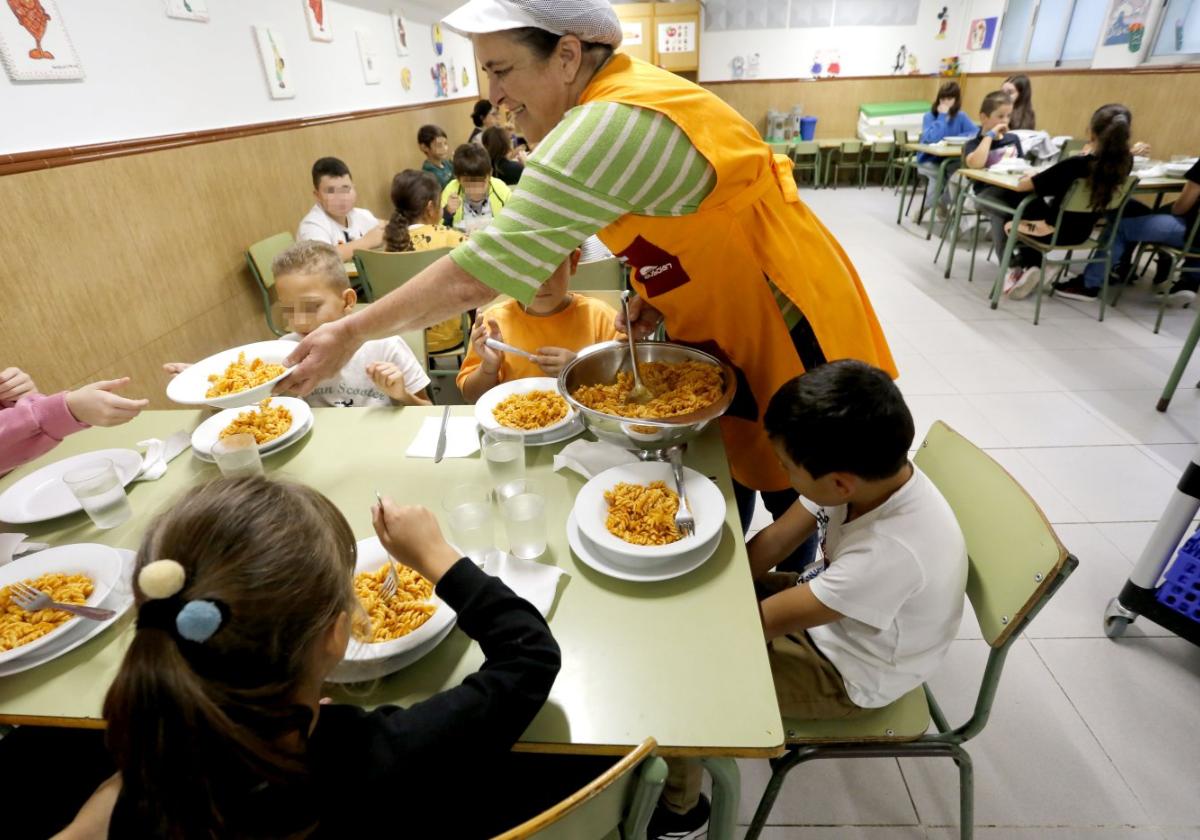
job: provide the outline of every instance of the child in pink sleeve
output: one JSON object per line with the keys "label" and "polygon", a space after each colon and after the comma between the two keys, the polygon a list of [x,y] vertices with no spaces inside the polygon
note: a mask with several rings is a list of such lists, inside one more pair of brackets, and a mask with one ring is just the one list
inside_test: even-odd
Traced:
{"label": "child in pink sleeve", "polygon": [[32,379],[19,369],[9,368],[0,372],[0,475],[49,451],[68,435],[93,425],[115,426],[129,421],[148,405],[148,400],[131,400],[113,392],[128,383],[128,378],[94,383],[73,391],[65,391],[49,396],[38,393]]}

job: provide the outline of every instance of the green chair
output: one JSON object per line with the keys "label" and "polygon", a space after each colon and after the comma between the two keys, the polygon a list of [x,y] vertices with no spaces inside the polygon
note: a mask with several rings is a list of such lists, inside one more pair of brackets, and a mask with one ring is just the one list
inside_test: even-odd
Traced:
{"label": "green chair", "polygon": [[262,297],[265,317],[269,328],[278,336],[284,336],[287,332],[274,322],[272,311],[271,291],[275,283],[271,266],[273,258],[296,242],[291,233],[283,232],[251,244],[246,252],[246,259],[251,274],[258,286]]}
{"label": "green chair", "polygon": [[624,266],[621,261],[614,257],[587,263],[580,263],[575,274],[570,280],[568,285],[570,290],[575,291],[600,290],[622,290],[626,287]]}
{"label": "green chair", "polygon": [[988,722],[1006,656],[1015,641],[1079,563],[1060,543],[1040,509],[1014,479],[985,453],[940,421],[934,423],[914,460],[950,503],[964,535],[968,553],[969,571],[966,594],[978,620],[983,639],[991,647],[971,718],[952,729],[927,685],[917,687],[892,704],[856,718],[832,721],[800,721],[784,718],[787,752],[771,762],[773,773],[745,837],[754,840],[759,836],[787,773],[799,763],[821,758],[910,757],[940,757],[953,759],[959,768],[960,837],[969,840],[973,835],[973,765],[962,744],[978,735]]}
{"label": "green chair", "polygon": [[[1086,179],[1076,179],[1061,202],[1051,240],[1047,243],[1020,232],[1016,237],[1020,244],[1038,251],[1043,257],[1043,276],[1036,289],[1034,324],[1038,323],[1044,287],[1058,280],[1073,263],[1103,263],[1104,277],[1099,297],[1099,320],[1103,322],[1108,292],[1108,276],[1112,268],[1110,245],[1132,191],[1137,182],[1137,176],[1129,175],[1113,195],[1104,210],[1110,214],[1098,238],[1094,235],[1080,242],[1065,242],[1059,232],[1063,229],[1064,214],[1069,212],[1090,213],[1092,206],[1091,190]],[[1066,257],[1051,258],[1051,251],[1066,249]],[[1075,250],[1089,252],[1083,259],[1072,258]],[[1007,267],[1002,265],[1002,273],[995,282],[1002,284]],[[1057,266],[1057,271],[1048,279],[1047,269]]]}
{"label": "green chair", "polygon": [[1075,156],[1081,153],[1087,142],[1085,138],[1068,138],[1060,149],[1059,155],[1057,159],[1059,161]]}
{"label": "green chair", "polygon": [[901,183],[909,168],[915,167],[915,153],[907,152],[904,147],[910,142],[907,130],[895,129],[893,133],[894,140],[893,150],[885,177],[885,186],[895,184],[895,192],[899,191]]}
{"label": "green chair", "polygon": [[[1167,303],[1169,290],[1175,281],[1181,278],[1185,261],[1192,260],[1200,260],[1200,213],[1192,222],[1181,247],[1176,247],[1158,243],[1145,243],[1151,254],[1158,254],[1160,259],[1165,258],[1169,260],[1169,267],[1165,281],[1161,285],[1159,309],[1154,329],[1155,334],[1159,332]],[[1192,348],[1188,348],[1189,357]]]}
{"label": "green chair", "polygon": [[[862,141],[843,141],[827,162],[825,183],[837,188],[841,172],[847,170],[858,175],[858,187],[863,187],[863,171],[862,166],[864,153]],[[833,169],[832,181],[828,171],[831,164]]]}
{"label": "green chair", "polygon": [[788,154],[792,144],[789,142],[769,142],[768,145],[773,154]]}
{"label": "green chair", "polygon": [[649,738],[595,780],[566,799],[520,825],[498,836],[493,840],[613,840],[645,838],[649,822],[666,780],[667,768],[664,760],[652,754],[657,742]]}
{"label": "green chair", "polygon": [[800,176],[805,173],[811,173],[811,185],[815,188],[820,186],[821,180],[820,166],[821,156],[819,144],[815,141],[797,141],[789,154],[793,162],[793,173],[798,187],[801,182]]}
{"label": "green chair", "polygon": [[882,182],[886,182],[887,174],[890,170],[897,147],[893,141],[873,143],[869,149],[865,150],[861,165],[862,172],[859,181],[864,182],[869,179],[872,170],[880,170],[883,174]]}

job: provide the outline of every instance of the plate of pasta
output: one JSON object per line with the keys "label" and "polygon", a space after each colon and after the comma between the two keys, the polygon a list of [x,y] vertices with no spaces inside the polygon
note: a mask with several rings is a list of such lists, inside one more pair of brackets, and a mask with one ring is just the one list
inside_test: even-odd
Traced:
{"label": "plate of pasta", "polygon": [[15,604],[11,597],[11,584],[23,582],[51,596],[56,601],[97,607],[108,595],[121,576],[122,558],[114,549],[99,544],[76,544],[52,548],[20,558],[0,568],[0,663],[25,656],[52,642],[85,620],[63,611],[50,609],[28,612]]}
{"label": "plate of pasta", "polygon": [[167,385],[167,395],[172,401],[186,405],[208,405],[224,409],[248,406],[259,402],[270,395],[274,385],[291,371],[282,362],[298,347],[295,341],[276,340],[255,343],[217,353],[191,365],[172,379]]}
{"label": "plate of pasta", "polygon": [[253,434],[258,442],[260,454],[264,455],[284,448],[312,427],[313,412],[304,400],[291,397],[267,397],[255,405],[245,408],[226,409],[203,421],[193,432],[191,442],[193,452],[203,460],[211,460],[213,446],[223,437],[242,432]]}
{"label": "plate of pasta", "polygon": [[587,482],[576,497],[574,512],[580,531],[594,544],[607,552],[648,565],[664,561],[707,544],[721,531],[726,515],[726,504],[723,494],[711,480],[694,470],[684,466],[684,485],[696,526],[694,536],[683,537],[674,526],[674,517],[679,505],[671,465],[664,462],[638,462],[616,466],[600,473]]}
{"label": "plate of pasta", "polygon": [[550,377],[533,377],[501,383],[489,390],[478,399],[475,406],[475,419],[486,430],[509,429],[530,438],[556,437],[556,432],[563,431],[577,419],[577,413],[558,392],[557,379]]}

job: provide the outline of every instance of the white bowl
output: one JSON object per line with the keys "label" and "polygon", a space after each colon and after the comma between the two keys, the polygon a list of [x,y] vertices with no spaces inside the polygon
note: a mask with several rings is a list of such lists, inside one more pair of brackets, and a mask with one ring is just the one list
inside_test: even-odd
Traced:
{"label": "white bowl", "polygon": [[[120,578],[123,560],[116,550],[104,545],[85,543],[56,547],[22,557],[0,567],[0,588],[15,582],[34,579],[44,574],[56,572],[87,575],[93,581],[93,591],[84,604],[90,606],[97,606],[104,600]],[[68,629],[84,619],[72,617],[58,625],[50,632],[30,642],[9,651],[0,652],[0,663],[21,657],[58,638]]]}
{"label": "white bowl", "polygon": [[567,415],[555,423],[536,429],[522,430],[504,426],[495,419],[493,411],[499,403],[511,396],[536,391],[548,391],[558,395],[558,379],[550,377],[532,377],[501,383],[484,393],[476,402],[474,412],[476,420],[484,430],[493,430],[504,429],[524,436],[543,435],[565,427],[575,419],[577,411],[568,404]]}
{"label": "white bowl", "polygon": [[293,341],[276,340],[255,343],[223,351],[193,364],[169,382],[167,388],[167,397],[173,401],[185,405],[209,405],[219,408],[230,408],[243,407],[254,404],[271,395],[274,385],[290,372],[292,368],[286,368],[283,373],[258,386],[231,394],[210,398],[205,396],[210,384],[207,377],[214,374],[219,375],[244,352],[247,365],[258,357],[265,362],[281,364],[299,346]]}
{"label": "white bowl", "polygon": [[13,524],[20,524],[44,521],[80,511],[83,507],[64,482],[62,477],[69,471],[93,465],[106,458],[112,462],[123,486],[127,486],[140,474],[143,462],[142,454],[130,449],[105,449],[74,455],[44,466],[14,483],[0,495],[0,521]]}
{"label": "white bowl", "polygon": [[[211,457],[213,447],[219,439],[220,433],[243,412],[249,410],[258,412],[258,405],[247,408],[228,409],[212,416],[199,425],[192,434],[191,445],[196,454]],[[289,429],[278,437],[259,446],[259,451],[264,454],[283,446],[291,439],[302,433],[313,418],[312,410],[305,401],[292,397],[273,397],[271,403],[280,405],[288,409],[292,415],[292,423]]]}
{"label": "white bowl", "polygon": [[[431,617],[414,631],[397,639],[375,643],[369,643],[352,640],[343,659],[356,662],[383,660],[414,650],[446,630],[446,626],[456,622],[456,613],[434,593],[429,600],[438,607]],[[354,574],[369,571],[375,571],[388,562],[386,552],[376,536],[357,542],[357,561]]]}
{"label": "white bowl", "polygon": [[723,526],[726,514],[725,498],[715,483],[697,471],[684,467],[685,488],[696,525],[695,534],[665,545],[645,546],[630,543],[610,533],[605,526],[609,507],[603,494],[621,482],[646,485],[654,481],[663,481],[670,489],[675,489],[671,464],[659,461],[626,464],[608,469],[589,480],[576,497],[574,512],[581,532],[596,545],[608,552],[647,563],[661,562],[705,545],[717,535]]}

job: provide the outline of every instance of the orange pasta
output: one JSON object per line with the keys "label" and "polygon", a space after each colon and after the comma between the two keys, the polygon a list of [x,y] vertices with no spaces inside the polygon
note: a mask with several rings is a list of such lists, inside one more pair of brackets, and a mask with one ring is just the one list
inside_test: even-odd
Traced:
{"label": "orange pasta", "polygon": [[556,391],[538,390],[513,395],[498,403],[493,410],[493,416],[497,422],[504,426],[527,431],[544,428],[558,422],[566,417],[569,409],[565,400]]}
{"label": "orange pasta", "polygon": [[633,387],[632,373],[624,371],[617,374],[617,382],[604,385],[587,385],[578,387],[571,395],[580,403],[595,410],[620,417],[654,419],[663,419],[690,413],[705,408],[718,400],[724,389],[722,369],[713,365],[695,361],[678,363],[647,362],[639,365],[639,371],[644,384],[654,396],[648,403],[642,404],[628,401],[628,396]]}
{"label": "orange pasta", "polygon": [[[42,637],[73,617],[70,613],[55,609],[45,609],[32,612],[27,612],[13,601],[10,587],[0,588],[0,652],[9,651]],[[49,595],[55,602],[83,605],[94,590],[93,581],[87,576],[82,574],[48,573],[36,578],[25,580],[25,584]]]}
{"label": "orange pasta", "polygon": [[679,507],[679,496],[662,481],[655,481],[647,486],[621,482],[605,493],[604,497],[609,506],[605,525],[608,531],[624,541],[638,545],[651,546],[668,544],[679,540],[681,536],[675,524],[675,516]]}
{"label": "orange pasta", "polygon": [[229,364],[223,373],[210,375],[207,380],[211,383],[205,395],[206,399],[233,394],[259,386],[283,374],[286,369],[283,365],[265,362],[259,358],[255,358],[250,364],[246,365],[244,353],[239,353],[237,361]]}
{"label": "orange pasta", "polygon": [[228,426],[219,433],[219,438],[223,439],[232,435],[246,433],[254,436],[257,444],[261,445],[277,438],[289,430],[293,420],[291,412],[282,405],[271,406],[271,397],[261,401],[257,408],[241,412]]}
{"label": "orange pasta", "polygon": [[388,563],[374,571],[357,573],[354,580],[355,592],[365,611],[370,626],[366,628],[359,628],[359,634],[365,641],[374,643],[392,640],[407,635],[420,627],[436,612],[437,606],[429,600],[432,596],[433,588],[431,582],[407,566],[396,563],[399,584],[396,595],[384,598],[382,587],[388,575]]}

